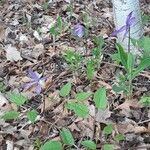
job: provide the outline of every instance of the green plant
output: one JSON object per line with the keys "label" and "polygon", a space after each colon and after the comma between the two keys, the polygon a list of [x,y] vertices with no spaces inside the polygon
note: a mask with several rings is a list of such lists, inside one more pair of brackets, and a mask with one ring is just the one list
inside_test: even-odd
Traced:
{"label": "green plant", "polygon": [[15,120],[18,119],[19,113],[20,112],[14,111],[9,111],[5,113],[1,118],[2,118],[7,121],[11,120]]}
{"label": "green plant", "polygon": [[106,144],[103,146],[103,150],[114,150],[113,145],[111,144]]}
{"label": "green plant", "polygon": [[114,138],[115,141],[119,142],[125,140],[125,136],[122,134],[117,134]]}
{"label": "green plant", "polygon": [[78,69],[79,69],[80,63],[81,65],[82,58],[81,54],[77,52],[71,50],[68,50],[64,53],[63,57],[67,63],[70,67],[71,70],[74,71]]}
{"label": "green plant", "polygon": [[45,145],[41,146],[40,150],[63,150],[63,148],[61,142],[57,141],[55,141],[49,140],[51,141],[47,141],[46,143],[43,144]]}
{"label": "green plant", "polygon": [[108,124],[110,125],[105,126],[103,130],[103,133],[106,135],[112,134],[113,130],[113,128],[112,124]]}
{"label": "green plant", "polygon": [[63,86],[60,90],[59,95],[60,93],[60,96],[64,97],[68,96],[71,90],[72,84],[73,83],[69,82],[64,85]]}
{"label": "green plant", "polygon": [[140,99],[140,103],[145,107],[149,107],[150,105],[150,96],[144,96]]}
{"label": "green plant", "polygon": [[93,79],[94,75],[94,71],[95,73],[96,69],[99,69],[101,61],[103,49],[104,41],[104,39],[100,36],[97,37],[96,35],[93,39],[93,41],[96,46],[93,50],[92,48],[92,54],[91,58],[87,61],[86,67],[86,71],[87,77],[89,80]]}
{"label": "green plant", "polygon": [[60,130],[60,135],[62,140],[65,145],[73,146],[75,143],[74,139],[69,129],[65,128],[62,128],[61,132]]}
{"label": "green plant", "polygon": [[102,88],[99,88],[94,94],[94,100],[95,104],[98,109],[106,109],[108,104],[106,94],[106,90],[103,86]]}
{"label": "green plant", "polygon": [[22,106],[27,100],[27,98],[21,94],[20,93],[16,93],[12,92],[8,94],[8,95],[10,101],[18,106]]}
{"label": "green plant", "polygon": [[96,150],[96,146],[95,142],[94,142],[91,140],[85,140],[81,142],[81,146],[82,145],[86,148],[92,150]]}
{"label": "green plant", "polygon": [[[28,99],[26,97],[19,93],[11,92],[9,93],[7,93],[7,95],[10,101],[11,102],[17,106],[18,108],[25,104],[25,103]],[[5,120],[13,120],[18,119],[18,117],[20,113],[17,111],[7,111],[9,112],[5,112],[3,116],[0,118],[3,118]],[[36,110],[32,110],[27,112],[27,118],[32,122],[30,123],[34,123],[36,120],[38,113]]]}
{"label": "green plant", "polygon": [[140,62],[137,67],[135,67],[136,65],[135,56],[129,52],[128,53],[124,51],[123,47],[121,45],[117,44],[118,53],[121,64],[123,65],[126,72],[126,74],[119,75],[119,79],[118,83],[113,85],[113,89],[116,93],[117,92],[123,91],[127,96],[128,94],[129,99],[131,98],[133,89],[132,82],[135,77],[139,75],[139,73],[150,66],[150,57],[148,57],[144,56],[140,58]]}
{"label": "green plant", "polygon": [[32,111],[28,111],[27,113],[27,117],[33,124],[35,122],[38,114],[39,113],[35,110],[30,110]]}
{"label": "green plant", "polygon": [[0,82],[0,92],[3,93],[5,92],[6,88],[7,87],[3,84],[5,83]]}

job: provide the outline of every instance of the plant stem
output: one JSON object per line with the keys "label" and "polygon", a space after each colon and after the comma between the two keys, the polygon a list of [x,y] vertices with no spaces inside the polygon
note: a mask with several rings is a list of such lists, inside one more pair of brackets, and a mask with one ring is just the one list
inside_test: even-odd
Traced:
{"label": "plant stem", "polygon": [[128,53],[130,53],[130,43],[131,45],[130,40],[131,35],[130,31],[130,28],[129,26],[129,31],[128,44]]}

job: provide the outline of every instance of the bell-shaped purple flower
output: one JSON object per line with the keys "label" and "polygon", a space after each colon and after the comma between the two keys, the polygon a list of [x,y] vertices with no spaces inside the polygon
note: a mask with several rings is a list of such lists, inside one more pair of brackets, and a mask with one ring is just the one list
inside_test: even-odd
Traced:
{"label": "bell-shaped purple flower", "polygon": [[85,32],[85,27],[79,23],[75,25],[73,29],[73,35],[80,37],[80,38],[84,36]]}
{"label": "bell-shaped purple flower", "polygon": [[45,79],[46,81],[47,77],[42,77],[42,74],[36,73],[38,72],[33,72],[31,68],[28,70],[28,77],[32,79],[31,82],[30,82],[26,84],[25,85],[24,90],[26,90],[32,87],[33,86],[35,86],[35,91],[38,96],[41,92],[42,90],[43,85],[44,87]]}
{"label": "bell-shaped purple flower", "polygon": [[111,37],[116,36],[117,36],[118,33],[124,32],[123,41],[127,35],[129,31],[131,26],[135,23],[135,17],[131,16],[133,15],[133,11],[129,13],[126,19],[126,21],[125,25],[121,27],[117,30],[116,30],[109,36],[113,36]]}

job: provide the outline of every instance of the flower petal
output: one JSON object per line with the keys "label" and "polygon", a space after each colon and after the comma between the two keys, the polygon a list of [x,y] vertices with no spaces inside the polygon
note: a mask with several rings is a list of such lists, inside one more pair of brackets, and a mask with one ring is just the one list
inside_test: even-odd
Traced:
{"label": "flower petal", "polygon": [[38,96],[41,92],[42,90],[42,89],[40,84],[37,84],[35,88],[35,91]]}
{"label": "flower petal", "polygon": [[35,81],[38,81],[39,79],[38,75],[36,74],[38,73],[33,72],[31,68],[29,68],[28,71],[28,77],[29,77]]}
{"label": "flower petal", "polygon": [[126,19],[126,23],[127,25],[132,16],[133,12],[132,10],[128,15]]}
{"label": "flower petal", "polygon": [[117,36],[117,34],[124,31],[125,29],[126,31],[126,26],[123,26],[119,29],[114,31],[110,36],[112,37]]}
{"label": "flower petal", "polygon": [[83,37],[85,30],[84,26],[78,23],[78,24],[74,26],[73,33],[74,35],[79,37]]}
{"label": "flower petal", "polygon": [[35,83],[33,82],[29,82],[31,83],[27,83],[23,85],[23,89],[26,90],[27,90],[32,87]]}

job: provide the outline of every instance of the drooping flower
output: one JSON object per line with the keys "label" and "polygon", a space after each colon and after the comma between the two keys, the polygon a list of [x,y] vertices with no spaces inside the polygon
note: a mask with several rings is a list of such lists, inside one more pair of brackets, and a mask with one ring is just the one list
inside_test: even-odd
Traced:
{"label": "drooping flower", "polygon": [[113,36],[117,36],[118,33],[124,32],[123,41],[127,35],[129,31],[131,26],[134,25],[136,19],[134,19],[136,18],[131,15],[133,15],[133,11],[129,13],[126,19],[126,21],[125,25],[124,25],[117,30],[116,30],[111,34],[112,38]]}
{"label": "drooping flower", "polygon": [[73,34],[76,36],[80,37],[80,38],[84,36],[85,32],[85,27],[79,23],[75,25],[73,29]]}
{"label": "drooping flower", "polygon": [[40,74],[37,72],[32,72],[34,71],[30,68],[28,71],[28,77],[32,79],[31,80],[29,83],[25,84],[24,90],[26,90],[32,87],[33,86],[35,86],[35,91],[38,96],[41,92],[42,90],[43,85],[44,87],[45,81],[47,78],[48,77],[42,77],[42,74]]}

